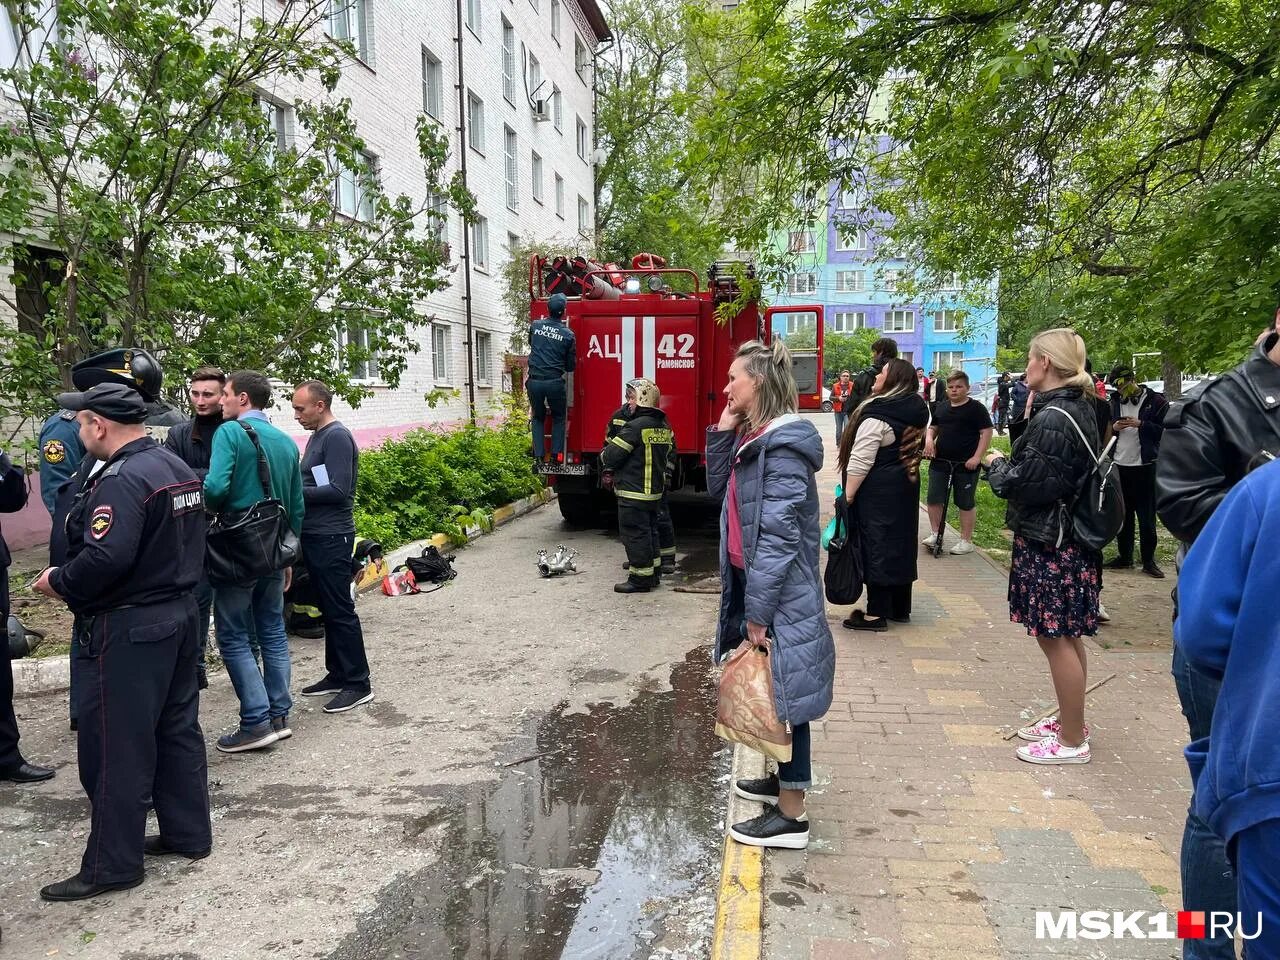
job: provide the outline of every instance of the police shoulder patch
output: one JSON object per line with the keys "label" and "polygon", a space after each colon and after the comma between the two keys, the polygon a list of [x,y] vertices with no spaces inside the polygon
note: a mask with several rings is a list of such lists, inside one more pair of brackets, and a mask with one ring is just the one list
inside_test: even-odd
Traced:
{"label": "police shoulder patch", "polygon": [[109,505],[100,505],[94,508],[89,525],[90,536],[95,540],[101,540],[107,535],[113,524],[114,520],[113,508]]}
{"label": "police shoulder patch", "polygon": [[51,464],[58,464],[63,462],[66,458],[66,448],[62,440],[52,439],[45,442],[42,448],[42,455],[45,461]]}

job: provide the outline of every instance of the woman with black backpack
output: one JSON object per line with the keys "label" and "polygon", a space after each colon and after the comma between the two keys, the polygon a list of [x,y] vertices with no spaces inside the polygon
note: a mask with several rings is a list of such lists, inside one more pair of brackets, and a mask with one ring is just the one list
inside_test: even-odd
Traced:
{"label": "woman with black backpack", "polygon": [[1089,730],[1083,719],[1087,674],[1086,654],[1081,637],[1097,633],[1101,555],[1073,537],[1071,507],[1094,467],[1100,443],[1093,404],[1094,380],[1085,370],[1085,343],[1072,329],[1060,328],[1039,333],[1030,343],[1025,383],[1035,393],[1027,425],[1007,458],[999,450],[987,454],[988,479],[995,494],[1008,501],[1005,521],[1014,534],[1009,587],[1010,619],[1025,626],[1029,635],[1036,637],[1048,661],[1060,713],[1018,731],[1018,737],[1031,742],[1017,749],[1018,759],[1039,764],[1087,763],[1090,759]]}

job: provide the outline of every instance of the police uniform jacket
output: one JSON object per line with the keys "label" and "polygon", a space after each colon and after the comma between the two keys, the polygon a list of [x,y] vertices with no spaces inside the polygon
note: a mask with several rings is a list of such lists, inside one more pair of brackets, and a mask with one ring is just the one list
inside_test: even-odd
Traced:
{"label": "police uniform jacket", "polygon": [[84,518],[83,540],[73,558],[50,574],[50,583],[77,615],[94,616],[116,609],[159,603],[189,594],[201,577],[205,550],[206,525],[202,485],[190,467],[147,436],[126,444],[84,485],[76,511]]}
{"label": "police uniform jacket", "polygon": [[617,497],[633,502],[658,504],[663,498],[670,464],[674,455],[674,436],[665,414],[655,408],[637,407],[635,413],[606,443],[601,455],[601,467],[614,472],[614,491]]}
{"label": "police uniform jacket", "polygon": [[86,455],[79,436],[79,427],[74,411],[59,411],[47,419],[41,429],[38,441],[40,452],[40,496],[51,516],[55,515],[59,491],[71,480]]}
{"label": "police uniform jacket", "polygon": [[564,373],[574,370],[576,362],[576,339],[572,330],[563,322],[553,319],[544,319],[533,323],[530,335],[529,374],[530,380],[551,380],[560,379]]}

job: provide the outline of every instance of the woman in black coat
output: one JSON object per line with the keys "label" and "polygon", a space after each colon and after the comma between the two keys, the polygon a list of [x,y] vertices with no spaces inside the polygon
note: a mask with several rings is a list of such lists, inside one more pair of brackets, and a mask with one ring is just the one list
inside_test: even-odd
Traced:
{"label": "woman in black coat", "polygon": [[847,629],[886,631],[890,620],[904,624],[910,620],[912,585],[917,578],[919,510],[919,466],[930,412],[918,393],[915,369],[906,360],[888,360],[876,378],[872,396],[853,413],[840,445],[839,458],[845,499],[850,503],[859,534],[867,592],[866,613],[856,610],[842,623]]}

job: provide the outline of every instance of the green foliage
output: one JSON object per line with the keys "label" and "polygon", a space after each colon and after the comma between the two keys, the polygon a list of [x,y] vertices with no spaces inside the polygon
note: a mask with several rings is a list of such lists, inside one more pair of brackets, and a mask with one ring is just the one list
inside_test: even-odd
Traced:
{"label": "green foliage", "polygon": [[441,532],[465,542],[467,526],[492,529],[492,509],[538,492],[544,481],[534,473],[528,452],[530,440],[527,418],[512,417],[495,427],[468,425],[446,434],[421,429],[361,452],[355,504],[355,523],[360,536],[376,539],[388,549]]}
{"label": "green foliage", "polygon": [[881,332],[874,329],[861,329],[850,333],[827,333],[824,338],[824,362],[825,380],[827,387],[837,379],[841,370],[847,369],[854,375],[871,365],[872,360],[871,345]]}
{"label": "green foliage", "polygon": [[[446,178],[447,134],[420,116],[416,136],[422,168],[418,196],[389,196],[380,186],[346,101],[333,92],[354,51],[326,37],[327,1],[293,0],[265,6],[239,0],[229,8],[212,0],[59,0],[57,42],[52,42],[37,16],[47,3],[15,0],[7,5],[30,64],[0,72],[13,119],[0,126],[0,232],[31,239],[16,251],[15,280],[51,307],[0,331],[0,415],[30,414],[66,384],[70,364],[107,344],[146,346],[162,358],[172,390],[200,362],[259,368],[288,381],[321,376],[352,404],[368,392],[348,372],[377,353],[382,379],[394,386],[414,350],[421,301],[445,285],[446,249],[430,229],[432,192],[467,213],[473,202],[456,177]],[[258,92],[295,85],[304,92],[293,104],[295,135],[281,147]],[[361,183],[362,208],[354,218],[338,213],[334,200],[339,168]],[[368,332],[358,345],[339,349],[337,332],[357,326]]]}

